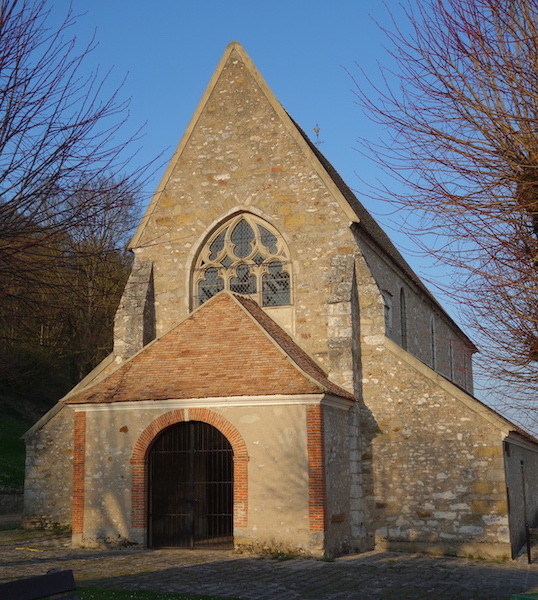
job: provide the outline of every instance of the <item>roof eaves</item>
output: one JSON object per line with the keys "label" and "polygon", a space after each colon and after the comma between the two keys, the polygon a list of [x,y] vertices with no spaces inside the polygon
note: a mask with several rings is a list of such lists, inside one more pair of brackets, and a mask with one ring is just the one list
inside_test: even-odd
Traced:
{"label": "roof eaves", "polygon": [[268,315],[258,305],[255,301],[248,297],[234,294],[230,294],[252,320],[294,367],[300,371],[307,379],[327,393],[351,400],[356,401],[355,396],[337,384],[329,380],[327,375],[317,362],[304,350]]}
{"label": "roof eaves", "polygon": [[354,193],[327,158],[323,155],[319,149],[310,139],[301,127],[290,117],[290,119],[318,159],[321,164],[358,217],[358,221],[351,224],[352,231],[358,231],[369,239],[389,260],[395,264],[398,268],[429,300],[458,330],[461,335],[465,337],[472,349],[476,351],[476,347],[468,337],[454,321],[423,282],[416,274],[378,223],[360,202]]}

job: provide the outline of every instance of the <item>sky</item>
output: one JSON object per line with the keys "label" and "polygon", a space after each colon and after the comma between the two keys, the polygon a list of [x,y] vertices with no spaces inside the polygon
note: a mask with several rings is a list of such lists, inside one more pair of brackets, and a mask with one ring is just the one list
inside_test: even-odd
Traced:
{"label": "sky", "polygon": [[[443,274],[428,259],[416,256],[412,241],[397,232],[398,224],[391,205],[368,199],[367,183],[374,184],[377,178],[386,179],[373,162],[358,151],[360,136],[373,141],[385,133],[365,116],[356,102],[354,78],[361,81],[359,66],[374,80],[378,75],[378,62],[391,66],[385,47],[387,40],[379,25],[391,25],[388,10],[397,14],[399,2],[395,0],[336,0],[332,2],[316,0],[207,0],[200,2],[187,0],[106,0],[50,0],[53,22],[65,13],[70,4],[78,17],[71,31],[83,46],[94,36],[97,46],[87,58],[86,68],[99,68],[103,74],[112,69],[110,80],[115,86],[125,80],[119,96],[130,99],[130,126],[133,131],[145,125],[136,162],[144,164],[161,155],[156,176],[149,184],[148,191],[155,190],[166,165],[180,140],[227,45],[237,40],[249,55],[281,104],[319,147],[360,200],[381,224],[417,273],[425,279]],[[441,297],[442,304],[461,326],[457,309]]]}
{"label": "sky", "polygon": [[[364,115],[355,98],[356,81],[361,81],[361,69],[375,80],[379,76],[378,62],[390,66],[390,58],[385,48],[387,40],[379,25],[390,26],[390,13],[398,14],[400,0],[338,0],[331,2],[316,0],[206,0],[202,3],[191,0],[153,0],[150,9],[148,0],[50,0],[54,18],[62,18],[70,4],[78,17],[72,30],[81,46],[94,36],[97,46],[88,57],[86,68],[99,68],[103,74],[112,69],[111,82],[118,84],[125,80],[120,96],[130,99],[130,127],[134,131],[144,124],[144,134],[137,159],[142,165],[161,155],[156,178],[149,183],[148,191],[154,191],[166,166],[181,138],[227,45],[234,40],[241,44],[283,107],[319,147],[361,201],[385,229],[418,274],[429,279],[442,274],[431,259],[416,256],[417,247],[399,231],[393,205],[372,201],[367,197],[368,185],[387,178],[372,161],[360,153],[358,138],[376,139],[385,133]],[[458,320],[457,310],[445,303],[445,308]],[[406,26],[401,18],[398,26]]]}
{"label": "sky", "polygon": [[[74,13],[80,15],[73,30],[82,46],[94,34],[98,45],[88,58],[86,68],[99,66],[103,74],[112,68],[111,81],[119,83],[127,76],[121,92],[122,97],[130,99],[130,126],[134,129],[146,124],[138,161],[148,161],[164,152],[162,162],[167,162],[175,149],[227,45],[232,41],[238,41],[250,56],[279,101],[312,139],[316,140],[314,128],[319,127],[320,148],[350,186],[360,194],[361,178],[374,168],[356,150],[358,137],[375,133],[375,128],[365,117],[355,102],[352,75],[358,75],[357,62],[372,73],[382,50],[383,34],[371,18],[386,18],[381,0],[340,0],[333,2],[314,0],[273,0],[264,2],[251,0],[207,0],[202,3],[185,0],[154,0],[151,4],[146,0],[71,0]],[[67,0],[56,0],[53,5],[58,18],[69,4]]]}

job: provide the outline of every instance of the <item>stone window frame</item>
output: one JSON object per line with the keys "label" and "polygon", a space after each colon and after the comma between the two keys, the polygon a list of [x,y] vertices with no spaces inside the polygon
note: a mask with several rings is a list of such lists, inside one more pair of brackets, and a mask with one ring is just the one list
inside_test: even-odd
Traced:
{"label": "stone window frame", "polygon": [[[193,300],[193,307],[197,307],[222,290],[226,290],[248,296],[265,308],[293,305],[292,269],[289,249],[281,234],[265,220],[251,213],[242,212],[218,224],[205,239],[196,254],[191,282],[191,296]],[[254,232],[253,240],[241,243],[240,236],[232,237],[243,220]],[[276,284],[272,287],[287,287],[276,302],[270,292],[270,283]],[[206,298],[201,299],[200,289],[203,282],[208,282],[205,291]]]}

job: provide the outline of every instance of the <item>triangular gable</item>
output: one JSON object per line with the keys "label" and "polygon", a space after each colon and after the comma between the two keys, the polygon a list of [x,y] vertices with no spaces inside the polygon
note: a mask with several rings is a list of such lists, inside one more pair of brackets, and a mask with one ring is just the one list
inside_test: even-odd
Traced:
{"label": "triangular gable", "polygon": [[[158,207],[160,203],[170,203],[166,190],[196,129],[199,125],[204,112],[213,110],[218,104],[219,95],[226,87],[224,72],[231,67],[232,63],[239,62],[243,65],[245,77],[251,78],[252,87],[258,88],[258,98],[269,105],[310,164],[341,208],[351,223],[355,223],[361,232],[365,235],[414,282],[424,295],[452,322],[450,318],[434,297],[415,274],[387,236],[345,183],[330,163],[308,137],[297,123],[291,118],[278,101],[248,55],[239,43],[233,42],[228,45],[185,132],[147,209],[128,247],[133,248],[148,242],[143,239],[146,228],[151,219],[159,214]],[[466,337],[464,333],[460,331],[461,336]],[[466,338],[470,346],[474,345]],[[152,238],[151,244],[156,241]]]}
{"label": "triangular gable", "polygon": [[324,372],[290,337],[250,300],[235,297],[224,291],[203,305],[178,326],[161,338],[151,343],[104,380],[77,395],[66,398],[64,404],[105,403],[135,401],[245,396],[302,395],[326,393],[353,400],[353,395],[328,380]]}
{"label": "triangular gable", "polygon": [[351,222],[358,222],[358,216],[332,178],[328,173],[293,121],[278,101],[256,68],[253,62],[239,43],[233,42],[228,45],[188,126],[174,154],[142,220],[128,247],[133,248],[138,246],[143,235],[146,225],[159,204],[166,186],[170,179],[204,111],[208,109],[211,99],[219,96],[219,86],[223,85],[223,72],[233,61],[239,61],[244,65],[246,74],[252,78],[260,93],[269,104],[292,137],[307,157],[314,170],[316,171]]}

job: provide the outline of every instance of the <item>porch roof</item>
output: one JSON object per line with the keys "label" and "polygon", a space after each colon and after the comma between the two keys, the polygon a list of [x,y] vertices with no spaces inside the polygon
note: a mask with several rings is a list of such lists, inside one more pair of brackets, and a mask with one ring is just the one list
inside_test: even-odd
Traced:
{"label": "porch roof", "polygon": [[352,394],[329,380],[322,368],[278,325],[251,299],[222,292],[204,304],[181,323],[161,338],[150,343],[107,377],[92,386],[64,399],[65,404],[107,403],[133,401],[245,396],[297,395],[326,393],[351,400],[355,399]]}

